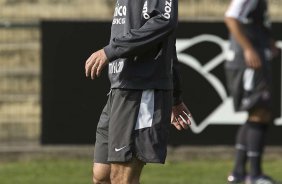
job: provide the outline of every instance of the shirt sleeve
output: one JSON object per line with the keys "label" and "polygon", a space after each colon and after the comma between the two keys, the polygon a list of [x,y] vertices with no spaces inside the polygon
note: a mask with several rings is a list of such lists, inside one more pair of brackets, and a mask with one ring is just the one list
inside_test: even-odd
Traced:
{"label": "shirt sleeve", "polygon": [[109,45],[103,48],[110,62],[118,58],[129,57],[137,54],[143,52],[147,49],[152,45],[160,43],[162,39],[166,37],[176,28],[178,20],[178,0],[149,0],[146,1],[148,8],[148,15],[149,15],[148,19],[144,25],[138,29],[132,29],[126,34],[122,36],[116,37],[111,40]]}
{"label": "shirt sleeve", "polygon": [[258,0],[232,0],[232,1],[229,6],[226,12],[225,13],[225,17],[228,17],[237,19],[242,22],[243,22],[247,19],[247,15],[255,8],[258,2]]}
{"label": "shirt sleeve", "polygon": [[181,103],[183,101],[182,96],[181,83],[181,79],[179,73],[179,62],[177,57],[176,46],[174,50],[173,61],[173,68],[172,66],[173,72],[173,89],[174,87],[173,92],[173,105],[177,105]]}

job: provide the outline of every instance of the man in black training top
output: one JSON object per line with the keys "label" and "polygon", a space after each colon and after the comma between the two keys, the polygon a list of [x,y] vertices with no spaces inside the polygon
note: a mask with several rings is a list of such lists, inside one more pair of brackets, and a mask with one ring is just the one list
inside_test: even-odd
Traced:
{"label": "man in black training top", "polygon": [[176,69],[177,62],[175,43],[176,42],[175,31],[178,21],[178,0],[118,0],[116,4],[112,25],[110,43],[102,49],[92,54],[85,63],[86,76],[90,76],[93,80],[100,75],[103,68],[108,65],[109,77],[111,84],[111,90],[109,94],[108,101],[102,112],[97,128],[94,156],[93,177],[93,183],[114,184],[138,184],[141,172],[145,163],[165,163],[168,131],[170,122],[179,130],[188,128],[190,113],[181,99],[181,93],[179,79]]}
{"label": "man in black training top", "polygon": [[[245,182],[248,184],[254,184],[265,183],[270,184],[274,183],[272,179],[264,174],[261,167],[262,158],[265,141],[265,136],[268,126],[273,120],[273,116],[271,110],[271,61],[274,56],[277,55],[278,51],[274,44],[274,40],[270,36],[270,23],[268,19],[267,4],[267,0],[233,0],[225,14],[225,22],[231,34],[230,44],[231,52],[229,53],[230,61],[226,61],[226,74],[229,89],[234,100],[234,106],[236,111],[248,111],[248,118],[246,123],[240,127],[237,134],[236,145],[236,155],[234,168],[231,174],[227,179],[229,183],[238,183]],[[247,159],[250,164],[249,173],[245,170]]]}

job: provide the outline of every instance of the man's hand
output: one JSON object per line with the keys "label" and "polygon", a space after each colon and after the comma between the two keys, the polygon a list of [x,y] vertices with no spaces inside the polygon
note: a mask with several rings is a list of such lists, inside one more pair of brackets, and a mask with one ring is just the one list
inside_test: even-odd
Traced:
{"label": "man's hand", "polygon": [[86,77],[92,76],[91,77],[92,79],[96,79],[95,78],[100,76],[101,72],[106,65],[108,64],[108,60],[106,55],[103,49],[100,50],[92,54],[87,60],[85,64],[85,71]]}
{"label": "man's hand", "polygon": [[271,43],[271,50],[272,58],[274,58],[278,56],[279,56],[280,52],[280,49],[276,46],[275,41],[276,40],[271,39],[270,43],[271,41],[270,45]]}
{"label": "man's hand", "polygon": [[260,68],[262,64],[261,61],[261,60],[258,54],[255,50],[251,48],[252,49],[245,49],[244,52],[245,62],[247,66],[251,68],[256,69]]}
{"label": "man's hand", "polygon": [[188,109],[184,103],[181,103],[181,104],[173,106],[172,109],[171,119],[171,123],[176,127],[176,129],[180,130],[184,129],[188,129],[189,125],[191,125],[191,121],[190,118],[192,118],[190,111]]}

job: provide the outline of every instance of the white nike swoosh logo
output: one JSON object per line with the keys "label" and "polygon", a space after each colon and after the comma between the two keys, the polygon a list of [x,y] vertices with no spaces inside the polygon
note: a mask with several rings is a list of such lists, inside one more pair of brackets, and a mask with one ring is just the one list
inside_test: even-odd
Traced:
{"label": "white nike swoosh logo", "polygon": [[128,146],[126,146],[119,148],[115,148],[115,151],[118,152],[127,147]]}

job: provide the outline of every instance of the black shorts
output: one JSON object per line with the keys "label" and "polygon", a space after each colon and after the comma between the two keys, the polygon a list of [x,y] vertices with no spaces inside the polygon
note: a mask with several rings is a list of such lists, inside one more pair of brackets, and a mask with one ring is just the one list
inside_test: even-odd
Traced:
{"label": "black shorts", "polygon": [[168,130],[170,123],[172,100],[172,92],[169,90],[137,90],[113,89],[110,94],[106,105],[103,110],[97,127],[95,148],[94,151],[94,162],[97,163],[125,162],[130,161],[134,156],[146,163],[164,163],[166,158],[167,148]]}
{"label": "black shorts", "polygon": [[226,68],[226,72],[227,86],[229,90],[230,94],[233,98],[234,106],[235,111],[251,111],[256,108],[260,108],[271,109],[271,70],[265,67],[255,70],[250,68]]}

